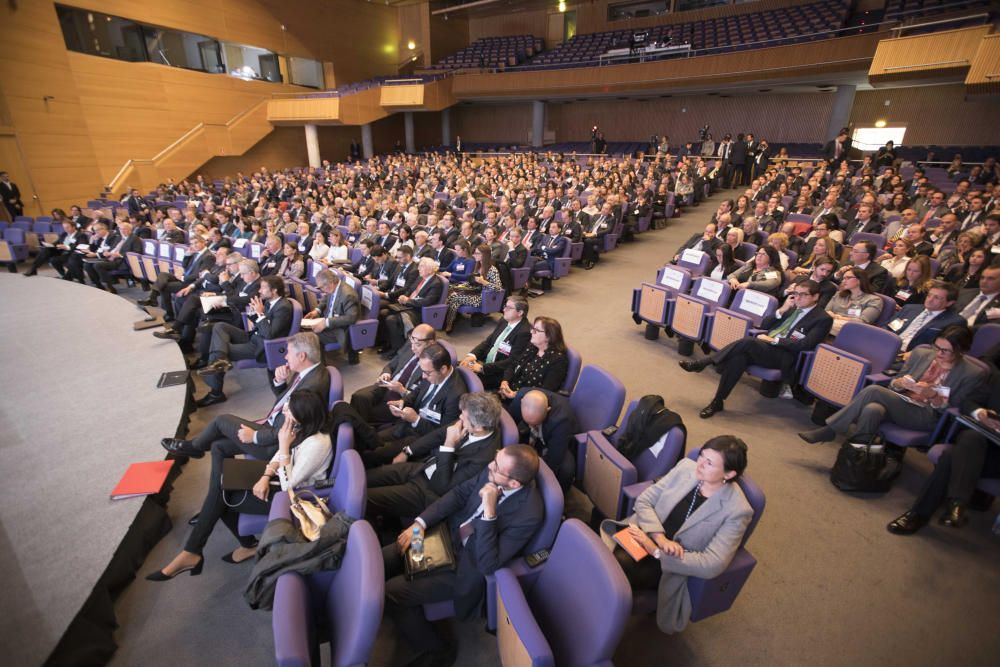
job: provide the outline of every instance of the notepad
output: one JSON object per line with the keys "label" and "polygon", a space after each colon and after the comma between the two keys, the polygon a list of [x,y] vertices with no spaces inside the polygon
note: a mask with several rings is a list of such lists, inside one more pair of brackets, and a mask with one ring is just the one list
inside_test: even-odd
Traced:
{"label": "notepad", "polygon": [[325,321],[324,318],[303,318],[300,323],[301,328],[311,328]]}
{"label": "notepad", "polygon": [[200,297],[202,309],[204,312],[208,312],[217,308],[223,308],[227,306],[227,296],[202,296]]}
{"label": "notepad", "polygon": [[619,546],[620,546],[637,562],[650,555],[631,535],[627,527],[614,535],[613,538]]}
{"label": "notepad", "polygon": [[162,489],[164,482],[174,463],[173,460],[156,461],[131,464],[117,485],[111,493],[111,499],[116,500],[148,495],[157,493]]}

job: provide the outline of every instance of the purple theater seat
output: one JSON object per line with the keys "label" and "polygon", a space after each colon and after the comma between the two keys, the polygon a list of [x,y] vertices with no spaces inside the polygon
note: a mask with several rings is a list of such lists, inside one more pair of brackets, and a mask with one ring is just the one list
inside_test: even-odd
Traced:
{"label": "purple theater seat", "polygon": [[272,619],[276,663],[282,667],[317,665],[321,663],[318,636],[329,641],[329,664],[333,667],[354,667],[368,664],[381,621],[384,602],[384,577],[380,547],[375,532],[368,522],[361,520],[351,525],[343,559],[339,570],[304,577],[296,573],[285,573],[277,582]]}
{"label": "purple theater seat", "polygon": [[559,390],[559,393],[569,396],[573,391],[580,374],[582,363],[582,358],[578,351],[573,348],[567,346],[568,368],[566,377],[562,385]]}
{"label": "purple theater seat", "polygon": [[429,325],[438,330],[443,330],[445,318],[447,311],[447,300],[450,284],[448,279],[438,276],[443,283],[441,297],[438,304],[422,307],[421,312],[421,322]]}
{"label": "purple theater seat", "polygon": [[967,356],[976,357],[981,357],[996,345],[1000,343],[1000,323],[992,323],[990,324],[980,325],[976,329],[972,344]]}
{"label": "purple theater seat", "polygon": [[[488,315],[502,310],[506,292],[503,290],[484,289],[482,292],[482,298],[480,306],[469,306],[465,305],[458,308],[458,312],[464,314],[479,314]],[[477,325],[482,327],[482,321]]]}
{"label": "purple theater seat", "polygon": [[498,642],[502,655],[522,648],[533,665],[609,665],[622,635],[632,601],[631,591],[623,573],[612,555],[597,536],[577,519],[569,519],[561,528],[548,561],[531,580],[521,579],[505,567],[497,572],[498,606]]}
{"label": "purple theater seat", "polygon": [[265,355],[265,362],[260,362],[255,359],[243,359],[235,362],[233,366],[237,369],[267,368],[273,370],[286,363],[285,356],[290,338],[299,332],[303,311],[302,305],[296,299],[290,299],[293,307],[293,314],[291,327],[288,336],[275,338],[265,341],[264,345]]}

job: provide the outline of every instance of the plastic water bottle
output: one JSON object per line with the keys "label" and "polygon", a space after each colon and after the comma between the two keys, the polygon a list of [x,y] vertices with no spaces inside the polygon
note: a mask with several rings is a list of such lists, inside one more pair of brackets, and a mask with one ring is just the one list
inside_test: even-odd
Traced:
{"label": "plastic water bottle", "polygon": [[419,527],[414,526],[410,545],[410,557],[414,563],[421,563],[424,558],[424,546],[422,533]]}

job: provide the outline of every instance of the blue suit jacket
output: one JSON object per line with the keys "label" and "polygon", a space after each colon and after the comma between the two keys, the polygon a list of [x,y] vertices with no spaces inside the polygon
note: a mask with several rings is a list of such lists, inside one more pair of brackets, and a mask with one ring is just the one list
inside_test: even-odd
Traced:
{"label": "blue suit jacket", "polygon": [[[909,346],[903,351],[909,351],[923,344],[932,344],[943,330],[950,326],[966,324],[958,314],[949,309],[940,314],[922,327],[911,340]],[[898,334],[905,330],[912,320],[925,310],[923,304],[912,304],[902,308],[895,318],[889,324],[899,321],[903,324],[894,331]]]}

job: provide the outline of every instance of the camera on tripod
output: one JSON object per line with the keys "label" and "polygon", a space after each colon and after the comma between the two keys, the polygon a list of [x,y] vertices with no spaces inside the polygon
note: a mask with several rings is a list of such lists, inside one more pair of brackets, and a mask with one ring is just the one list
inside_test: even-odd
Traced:
{"label": "camera on tripod", "polygon": [[701,141],[705,141],[708,136],[708,132],[711,126],[707,123],[704,127],[699,130],[699,136]]}

